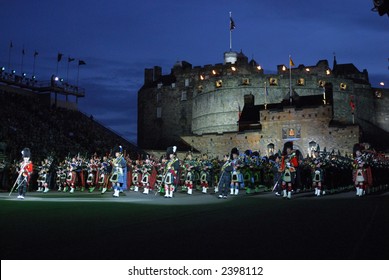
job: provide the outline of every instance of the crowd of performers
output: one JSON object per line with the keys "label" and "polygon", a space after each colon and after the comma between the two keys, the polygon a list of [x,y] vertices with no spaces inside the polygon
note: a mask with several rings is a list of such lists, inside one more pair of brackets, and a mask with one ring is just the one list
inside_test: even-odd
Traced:
{"label": "crowd of performers", "polygon": [[[167,198],[172,198],[177,191],[192,195],[194,190],[205,194],[209,193],[216,194],[220,199],[238,195],[241,191],[248,194],[265,191],[274,191],[276,195],[290,200],[294,192],[311,191],[316,196],[321,196],[325,194],[354,188],[357,196],[361,196],[388,187],[389,181],[389,159],[372,151],[366,146],[355,144],[353,156],[342,156],[334,152],[329,153],[317,147],[310,157],[303,158],[299,150],[294,150],[292,142],[286,142],[283,151],[269,157],[261,157],[260,152],[247,150],[241,153],[234,147],[229,154],[225,154],[222,159],[209,159],[207,154],[202,154],[199,158],[195,158],[191,152],[187,153],[184,159],[178,159],[176,147],[168,147],[166,155],[158,159],[149,156],[144,159],[132,159],[125,155],[120,146],[113,150],[113,154],[100,157],[95,154],[89,158],[80,156],[69,157],[59,163],[49,157],[39,164],[35,163],[37,191],[46,193],[51,190],[62,192],[73,193],[77,191],[84,192],[94,192],[98,191],[103,195],[109,190],[115,198],[126,190],[146,194],[160,194]],[[19,190],[19,198],[24,198],[27,185],[32,176],[33,168],[30,158],[30,152],[27,148],[22,151],[23,160],[20,164],[19,175],[16,184]]]}

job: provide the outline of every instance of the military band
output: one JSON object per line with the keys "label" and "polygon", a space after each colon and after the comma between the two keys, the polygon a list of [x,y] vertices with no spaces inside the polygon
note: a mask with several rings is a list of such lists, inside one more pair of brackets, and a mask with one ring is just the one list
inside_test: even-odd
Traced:
{"label": "military band", "polygon": [[[166,155],[158,159],[151,156],[134,159],[124,155],[120,146],[114,150],[114,157],[107,154],[100,158],[97,154],[90,157],[78,155],[73,157],[69,157],[55,165],[51,157],[46,158],[41,164],[36,166],[37,177],[36,184],[38,192],[46,193],[51,189],[72,194],[78,191],[83,192],[86,185],[90,193],[94,193],[97,187],[100,193],[113,192],[113,197],[118,197],[125,189],[126,185],[130,186],[129,191],[139,192],[142,188],[142,193],[146,195],[150,193],[162,195],[167,198],[172,198],[177,191],[191,195],[196,192],[203,195],[208,194],[215,195],[220,198],[225,198],[242,194],[254,194],[267,191],[271,191],[284,198],[291,199],[293,194],[301,191],[312,192],[312,196],[320,197],[324,195],[354,188],[357,197],[381,190],[389,181],[389,160],[381,155],[368,151],[360,144],[355,145],[353,155],[345,156],[332,152],[320,151],[319,147],[312,151],[312,155],[302,159],[301,154],[298,150],[294,149],[292,142],[285,142],[283,151],[270,156],[261,156],[260,151],[246,150],[243,154],[235,147],[221,160],[217,158],[209,159],[207,154],[200,154],[197,159],[192,152],[187,152],[183,159],[177,158],[177,148],[173,146],[167,148]],[[24,197],[23,187],[24,181],[18,181],[22,184],[20,197]]]}

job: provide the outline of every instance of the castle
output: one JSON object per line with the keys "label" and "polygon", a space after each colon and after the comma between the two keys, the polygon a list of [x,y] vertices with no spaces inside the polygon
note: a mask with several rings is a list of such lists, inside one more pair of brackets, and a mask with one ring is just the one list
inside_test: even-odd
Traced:
{"label": "castle", "polygon": [[161,67],[145,69],[144,84],[138,93],[138,145],[145,150],[164,150],[169,146],[176,145],[180,151],[192,150],[216,156],[228,153],[233,146],[241,150],[259,150],[262,155],[269,155],[282,149],[284,142],[291,141],[306,157],[317,147],[342,154],[351,154],[353,145],[359,142],[368,142],[381,151],[388,149],[389,131],[389,98],[387,89],[371,87],[367,70],[360,71],[352,64],[337,64],[335,56],[332,68],[326,60],[320,60],[316,65],[310,66],[300,65],[295,68],[291,59],[289,65],[277,65],[277,74],[266,74],[254,59],[250,60],[242,53],[231,51],[224,53],[224,63],[193,67],[185,61],[176,62],[169,75],[162,75]]}

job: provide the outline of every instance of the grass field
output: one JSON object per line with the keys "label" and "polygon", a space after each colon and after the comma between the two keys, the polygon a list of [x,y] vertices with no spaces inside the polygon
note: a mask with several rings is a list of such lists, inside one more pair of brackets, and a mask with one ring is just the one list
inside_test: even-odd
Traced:
{"label": "grass field", "polygon": [[73,195],[58,193],[28,193],[26,198],[22,201],[6,194],[0,194],[1,239],[1,259],[107,259],[111,260],[118,259],[389,259],[389,194],[385,193],[356,198],[352,192],[317,198],[309,194],[295,195],[292,200],[283,200],[270,193],[253,196],[240,195],[219,201],[213,194],[204,196],[197,193],[190,197],[183,194],[177,194],[175,198],[169,199],[152,195],[146,196],[133,192],[117,199],[95,193],[77,193]]}

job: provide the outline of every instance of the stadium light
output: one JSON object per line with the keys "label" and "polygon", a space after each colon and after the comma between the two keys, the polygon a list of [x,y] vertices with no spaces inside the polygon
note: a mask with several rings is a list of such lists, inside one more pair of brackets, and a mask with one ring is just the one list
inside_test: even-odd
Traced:
{"label": "stadium light", "polygon": [[5,67],[3,67],[5,66],[1,67],[1,72],[4,72],[5,71]]}

